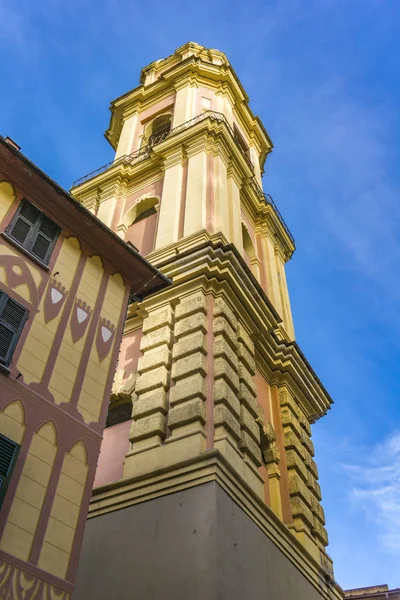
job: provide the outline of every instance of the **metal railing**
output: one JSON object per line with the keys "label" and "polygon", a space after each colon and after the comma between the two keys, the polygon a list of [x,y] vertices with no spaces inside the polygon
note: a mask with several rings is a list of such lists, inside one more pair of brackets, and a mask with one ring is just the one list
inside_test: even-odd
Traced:
{"label": "metal railing", "polygon": [[[146,158],[154,147],[165,140],[182,132],[202,121],[208,119],[224,123],[228,129],[237,147],[246,161],[251,170],[254,172],[254,166],[247,153],[237,138],[235,132],[223,114],[215,111],[208,110],[200,114],[188,121],[170,130],[166,129],[158,134],[152,135],[147,145],[142,147],[129,155],[124,155],[117,159],[102,166],[81,178],[73,182],[73,187],[80,185],[111,168],[122,164],[127,165],[137,162]],[[267,203],[271,205],[276,213],[281,224],[294,246],[295,245],[294,238],[285,222],[274,201],[271,195],[265,193],[253,177],[252,182],[258,195]]]}
{"label": "metal railing", "polygon": [[173,136],[174,136],[204,120],[209,119],[225,123],[231,134],[237,146],[241,152],[250,168],[253,169],[253,164],[249,158],[237,142],[232,128],[224,115],[218,112],[209,110],[204,112],[188,121],[172,129],[164,131],[159,134],[152,135],[150,143],[143,147],[128,155],[124,155],[115,160],[109,162],[79,179],[73,182],[72,188],[78,186],[113,167],[123,164],[127,165],[147,157],[154,146]]}
{"label": "metal railing", "polygon": [[291,232],[279,210],[271,195],[264,192],[261,187],[255,179],[253,179],[252,183],[261,199],[262,199],[268,204],[272,206],[281,224],[294,246],[295,246],[295,241],[293,236]]}

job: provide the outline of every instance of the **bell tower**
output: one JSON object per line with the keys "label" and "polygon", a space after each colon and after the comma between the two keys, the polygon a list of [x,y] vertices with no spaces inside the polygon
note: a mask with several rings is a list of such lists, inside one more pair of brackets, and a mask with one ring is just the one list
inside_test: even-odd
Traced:
{"label": "bell tower", "polygon": [[247,95],[224,53],[189,42],[165,59],[154,62],[142,70],[139,86],[111,103],[111,121],[105,136],[116,151],[114,161],[74,183],[72,194],[109,227],[134,246],[173,281],[173,285],[138,304],[134,295],[128,313],[89,516],[75,598],[122,599],[133,589],[139,597],[176,599],[203,598],[296,599],[342,598],[342,592],[333,579],[331,560],[326,553],[327,538],[310,426],[330,408],[331,400],[296,343],[284,268],[295,250],[294,239],[271,197],[263,192],[261,175],[272,143],[261,121],[250,111]]}

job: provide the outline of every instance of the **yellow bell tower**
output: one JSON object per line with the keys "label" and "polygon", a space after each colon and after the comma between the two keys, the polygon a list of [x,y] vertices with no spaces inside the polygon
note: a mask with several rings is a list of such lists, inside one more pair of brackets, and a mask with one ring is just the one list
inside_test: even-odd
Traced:
{"label": "yellow bell tower", "polygon": [[142,70],[139,86],[111,103],[112,116],[106,137],[116,151],[114,161],[74,183],[72,194],[172,280],[173,286],[138,304],[134,297],[128,314],[92,500],[75,598],[122,599],[133,589],[138,597],[197,598],[299,599],[342,598],[342,592],[333,579],[331,562],[325,550],[327,538],[310,429],[310,425],[330,408],[331,399],[296,344],[284,268],[295,249],[293,237],[270,196],[263,192],[261,174],[272,143],[260,120],[251,113],[245,91],[224,53],[189,42],[165,59],[154,62]]}

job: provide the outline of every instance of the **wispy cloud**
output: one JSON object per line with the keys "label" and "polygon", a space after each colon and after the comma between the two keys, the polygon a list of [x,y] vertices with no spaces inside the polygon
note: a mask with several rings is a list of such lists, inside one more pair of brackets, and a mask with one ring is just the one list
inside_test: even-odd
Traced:
{"label": "wispy cloud", "polygon": [[374,523],[377,533],[377,538],[383,549],[391,553],[400,554],[400,432],[396,432],[389,439],[375,447],[370,456],[363,464],[355,465],[346,465],[345,469],[353,482],[350,491],[350,499],[365,511],[367,520]]}

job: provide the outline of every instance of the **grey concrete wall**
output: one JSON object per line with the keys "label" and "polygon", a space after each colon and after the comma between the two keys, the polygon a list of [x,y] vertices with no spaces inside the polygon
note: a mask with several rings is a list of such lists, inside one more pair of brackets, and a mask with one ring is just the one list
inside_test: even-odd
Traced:
{"label": "grey concrete wall", "polygon": [[73,600],[203,600],[321,600],[321,596],[275,545],[214,481],[206,484],[88,520]]}

